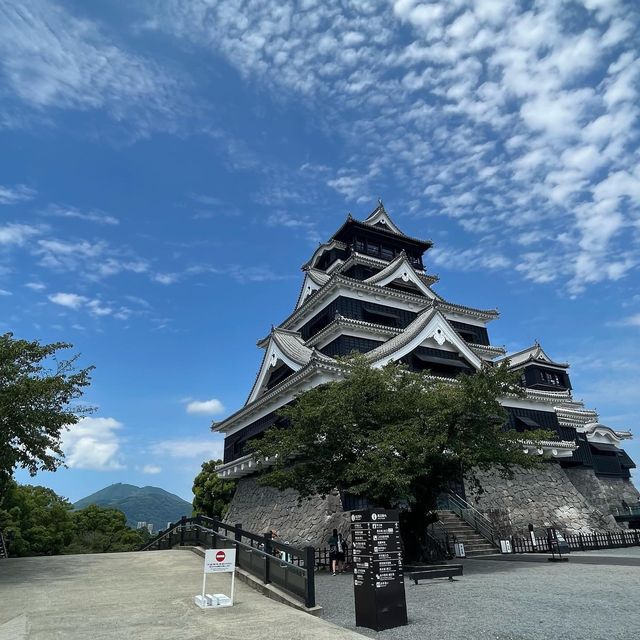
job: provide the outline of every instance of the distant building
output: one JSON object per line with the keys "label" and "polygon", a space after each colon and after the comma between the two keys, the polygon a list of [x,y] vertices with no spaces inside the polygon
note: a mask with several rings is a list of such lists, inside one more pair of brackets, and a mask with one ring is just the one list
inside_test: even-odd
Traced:
{"label": "distant building", "polygon": [[[407,236],[394,224],[381,202],[363,222],[349,216],[328,242],[320,245],[305,266],[302,286],[292,314],[257,344],[266,352],[245,406],[214,427],[224,434],[224,464],[218,468],[219,477],[241,479],[226,518],[256,531],[276,529],[294,543],[326,541],[326,531],[341,523],[341,511],[360,506],[334,495],[311,504],[298,505],[287,495],[254,483],[255,463],[245,444],[279,421],[277,410],[289,403],[301,392],[341,376],[335,359],[355,351],[363,353],[374,368],[400,360],[412,369],[445,379],[479,370],[483,364],[508,360],[512,369],[520,373],[525,397],[503,399],[510,427],[522,433],[524,449],[532,456],[543,456],[550,461],[540,472],[522,472],[508,482],[491,474],[482,474],[483,495],[466,497],[493,518],[501,532],[526,532],[528,522],[539,528],[552,524],[570,532],[614,530],[627,524],[611,515],[627,504],[637,504],[639,494],[630,480],[630,470],[636,466],[621,446],[632,434],[600,424],[598,414],[573,398],[567,363],[554,362],[537,342],[530,348],[510,355],[490,342],[487,325],[498,317],[498,311],[472,308],[446,300],[432,289],[438,278],[424,270],[423,255],[433,243]],[[526,431],[541,428],[553,432],[554,438],[537,446],[526,444]],[[460,480],[455,491],[465,498],[465,484]],[[298,519],[298,526],[286,528]]]}

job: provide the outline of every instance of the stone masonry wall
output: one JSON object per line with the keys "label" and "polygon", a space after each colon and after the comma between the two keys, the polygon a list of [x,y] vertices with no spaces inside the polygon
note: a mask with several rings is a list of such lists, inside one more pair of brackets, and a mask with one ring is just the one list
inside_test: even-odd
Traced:
{"label": "stone masonry wall", "polygon": [[[491,519],[499,535],[527,535],[529,523],[533,524],[537,533],[542,533],[545,526],[553,526],[569,534],[620,529],[615,520],[604,507],[604,501],[592,503],[588,497],[576,488],[564,469],[556,462],[549,462],[535,470],[517,470],[512,478],[502,479],[497,472],[475,472],[484,492],[475,495],[467,482],[467,499]],[[582,470],[590,473],[597,482],[592,470]],[[589,484],[583,480],[581,484]]]}
{"label": "stone masonry wall", "polygon": [[310,545],[323,548],[328,546],[328,539],[335,527],[346,539],[350,537],[350,528],[349,513],[342,510],[341,500],[337,492],[322,499],[319,495],[298,503],[298,493],[290,489],[283,491],[259,485],[254,478],[242,478],[239,482],[225,520],[229,524],[241,523],[245,529],[260,534],[273,530],[277,533],[279,542],[285,541],[297,546],[305,546]]}
{"label": "stone masonry wall", "polygon": [[[543,535],[545,526],[553,526],[569,534],[620,530],[610,512],[610,506],[620,506],[623,499],[630,505],[637,504],[639,493],[630,481],[618,478],[604,478],[595,476],[592,469],[581,468],[563,469],[557,462],[546,462],[540,469],[532,470],[519,469],[511,479],[504,479],[494,472],[476,472],[484,491],[476,496],[467,481],[467,499],[491,519],[497,532],[502,536],[527,535],[529,522],[533,524],[538,534]],[[343,511],[339,495],[335,493],[323,499],[318,496],[298,502],[298,493],[292,490],[283,491],[259,485],[254,478],[242,478],[239,483],[225,520],[231,524],[241,523],[245,529],[259,534],[274,530],[278,535],[278,539],[299,546],[311,545],[325,548],[333,528],[338,529],[346,539],[350,538],[349,512]]]}
{"label": "stone masonry wall", "polygon": [[637,506],[640,494],[630,480],[622,478],[596,476],[592,469],[576,467],[564,471],[578,491],[592,504],[605,513],[610,513],[612,507],[623,507],[623,501],[629,506]]}

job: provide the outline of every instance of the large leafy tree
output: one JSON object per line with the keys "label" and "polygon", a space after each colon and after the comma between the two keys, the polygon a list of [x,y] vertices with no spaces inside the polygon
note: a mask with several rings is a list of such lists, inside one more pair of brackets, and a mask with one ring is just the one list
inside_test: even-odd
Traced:
{"label": "large leafy tree", "polygon": [[83,509],[73,512],[72,516],[73,526],[73,540],[65,550],[65,553],[95,553],[129,551],[137,550],[149,537],[147,529],[135,530],[127,526],[125,513],[117,509],[90,505]]}
{"label": "large leafy tree", "polygon": [[221,460],[210,460],[202,464],[201,470],[194,480],[192,491],[194,495],[193,505],[194,513],[216,518],[220,519],[225,516],[235,491],[236,485],[236,481],[223,480],[218,477],[215,471],[216,465],[221,464]]}
{"label": "large leafy tree", "polygon": [[280,488],[294,488],[304,497],[316,494],[325,495],[336,488],[363,497],[380,507],[400,507],[404,510],[406,538],[420,542],[439,492],[449,479],[459,479],[464,472],[474,469],[494,469],[508,475],[515,466],[530,468],[539,461],[523,452],[522,439],[535,441],[552,436],[542,431],[522,433],[506,429],[507,416],[498,399],[506,395],[523,393],[505,365],[484,368],[474,375],[461,375],[454,382],[436,379],[394,364],[378,369],[371,368],[361,355],[344,361],[344,379],[307,390],[281,412],[290,424],[285,428],[272,428],[252,446],[258,459],[267,458],[276,464],[263,470],[261,482]]}
{"label": "large leafy tree", "polygon": [[41,486],[19,485],[10,479],[6,486],[3,507],[0,511],[0,529],[4,534],[11,556],[57,555],[61,553],[74,537],[74,528],[71,514],[72,506],[66,499],[59,496],[52,490]]}
{"label": "large leafy tree", "polygon": [[77,553],[95,553],[137,550],[150,536],[146,530],[133,530],[126,525],[126,516],[116,509],[91,505],[75,512],[69,501],[58,495],[53,490],[40,486],[20,485],[11,479],[7,482],[3,504],[0,510],[0,530],[4,533],[10,556],[29,556]]}
{"label": "large leafy tree", "polygon": [[25,468],[33,477],[39,470],[55,471],[63,462],[63,453],[61,447],[61,436],[65,428],[77,422],[93,409],[75,404],[90,383],[90,373],[93,367],[78,369],[78,355],[66,359],[58,357],[58,352],[70,348],[70,344],[59,342],[48,344],[14,338],[12,333],[4,333],[0,339],[0,484],[7,481],[17,467]]}

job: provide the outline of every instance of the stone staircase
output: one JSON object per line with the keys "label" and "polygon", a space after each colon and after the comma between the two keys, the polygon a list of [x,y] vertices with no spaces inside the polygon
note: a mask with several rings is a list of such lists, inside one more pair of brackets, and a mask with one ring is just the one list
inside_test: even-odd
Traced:
{"label": "stone staircase", "polygon": [[468,524],[451,510],[438,510],[438,515],[440,520],[449,533],[455,536],[456,542],[460,542],[464,544],[466,556],[471,558],[481,556],[499,553],[499,550],[495,547],[485,538],[479,534]]}

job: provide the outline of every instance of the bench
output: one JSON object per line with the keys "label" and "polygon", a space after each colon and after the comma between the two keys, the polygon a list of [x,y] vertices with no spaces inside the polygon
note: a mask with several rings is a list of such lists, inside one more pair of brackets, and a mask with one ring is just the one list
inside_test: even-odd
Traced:
{"label": "bench", "polygon": [[447,578],[452,581],[455,576],[463,576],[463,565],[459,564],[450,564],[448,565],[430,565],[406,567],[404,572],[406,577],[410,578],[417,585],[419,580],[439,578]]}

